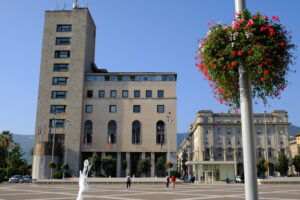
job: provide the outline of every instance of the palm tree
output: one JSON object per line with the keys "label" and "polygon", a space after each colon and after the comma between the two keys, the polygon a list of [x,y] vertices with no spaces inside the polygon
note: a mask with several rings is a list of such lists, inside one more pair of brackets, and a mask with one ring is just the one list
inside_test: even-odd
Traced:
{"label": "palm tree", "polygon": [[9,150],[11,143],[13,143],[12,133],[9,132],[11,131],[2,131],[2,133],[0,135],[0,142],[2,146],[4,149],[5,150],[7,151],[7,175],[6,175],[8,178],[8,174],[9,158]]}

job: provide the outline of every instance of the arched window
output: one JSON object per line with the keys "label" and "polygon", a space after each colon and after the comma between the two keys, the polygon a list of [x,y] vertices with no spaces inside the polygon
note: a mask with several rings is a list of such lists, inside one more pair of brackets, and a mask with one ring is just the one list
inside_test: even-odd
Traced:
{"label": "arched window", "polygon": [[132,124],[132,144],[139,144],[140,142],[140,126],[141,126],[139,121],[134,121]]}
{"label": "arched window", "polygon": [[87,143],[92,143],[92,121],[88,120],[87,120],[84,125],[84,144]]}
{"label": "arched window", "polygon": [[110,138],[110,142],[113,144],[117,143],[116,142],[116,135],[117,125],[115,121],[114,120],[110,120],[112,121],[109,121],[108,126],[108,143]]}
{"label": "arched window", "polygon": [[163,121],[158,121],[156,125],[156,144],[162,144],[160,145],[164,144],[165,140],[165,126]]}

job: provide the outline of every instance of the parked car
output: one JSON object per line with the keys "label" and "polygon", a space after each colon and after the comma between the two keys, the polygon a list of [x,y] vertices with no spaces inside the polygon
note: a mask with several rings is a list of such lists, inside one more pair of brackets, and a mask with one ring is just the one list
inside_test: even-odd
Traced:
{"label": "parked car", "polygon": [[10,178],[9,179],[9,183],[20,183],[18,182],[23,183],[24,181],[23,176],[19,175],[15,175]]}
{"label": "parked car", "polygon": [[32,177],[29,175],[25,175],[23,178],[25,183],[32,183]]}
{"label": "parked car", "polygon": [[238,183],[242,183],[242,177],[240,176],[236,176],[235,178],[235,182]]}

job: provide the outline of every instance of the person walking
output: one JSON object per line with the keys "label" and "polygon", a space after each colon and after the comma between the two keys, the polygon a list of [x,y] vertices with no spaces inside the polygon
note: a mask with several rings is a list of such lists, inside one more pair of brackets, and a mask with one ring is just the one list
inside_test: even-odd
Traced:
{"label": "person walking", "polygon": [[175,189],[175,184],[176,180],[175,176],[172,176],[171,181],[173,189]]}
{"label": "person walking", "polygon": [[169,188],[169,183],[170,179],[169,176],[166,176],[166,187]]}
{"label": "person walking", "polygon": [[126,178],[126,185],[127,189],[130,189],[131,182],[131,178],[129,173],[128,176]]}

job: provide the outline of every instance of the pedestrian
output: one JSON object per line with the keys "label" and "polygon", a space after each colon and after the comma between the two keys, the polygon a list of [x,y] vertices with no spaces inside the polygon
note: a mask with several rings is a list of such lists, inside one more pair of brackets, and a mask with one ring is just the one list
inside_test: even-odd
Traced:
{"label": "pedestrian", "polygon": [[166,187],[169,188],[169,183],[170,179],[169,176],[166,176]]}
{"label": "pedestrian", "polygon": [[171,179],[171,181],[173,189],[175,189],[175,184],[176,180],[175,176],[172,176]]}
{"label": "pedestrian", "polygon": [[128,176],[126,178],[126,184],[127,182],[126,186],[127,184],[127,189],[130,189],[131,182],[131,178],[129,173]]}

